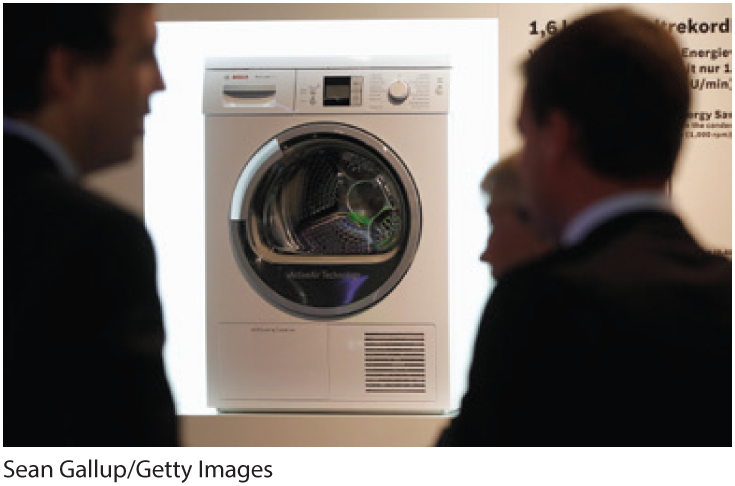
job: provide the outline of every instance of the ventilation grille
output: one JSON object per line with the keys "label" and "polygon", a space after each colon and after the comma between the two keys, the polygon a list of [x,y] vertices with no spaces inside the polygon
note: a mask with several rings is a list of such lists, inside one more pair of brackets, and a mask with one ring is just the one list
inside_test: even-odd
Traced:
{"label": "ventilation grille", "polygon": [[385,394],[404,393],[421,394],[426,393],[426,343],[425,334],[420,332],[392,333],[366,332],[364,335],[366,392],[372,394]]}

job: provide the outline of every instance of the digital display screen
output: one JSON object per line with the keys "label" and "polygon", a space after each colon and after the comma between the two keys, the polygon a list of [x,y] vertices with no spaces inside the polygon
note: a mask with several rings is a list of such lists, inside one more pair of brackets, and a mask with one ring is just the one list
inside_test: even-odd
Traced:
{"label": "digital display screen", "polygon": [[350,88],[351,77],[347,76],[328,76],[324,78],[324,95],[323,97],[325,106],[349,106],[350,104],[351,86]]}

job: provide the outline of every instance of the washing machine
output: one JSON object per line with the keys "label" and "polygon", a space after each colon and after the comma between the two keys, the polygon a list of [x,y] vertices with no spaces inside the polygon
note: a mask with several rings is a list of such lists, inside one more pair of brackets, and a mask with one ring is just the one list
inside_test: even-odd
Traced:
{"label": "washing machine", "polygon": [[441,413],[450,409],[448,250],[448,131],[450,64],[448,56],[369,57],[209,58],[205,64],[203,103],[205,134],[206,328],[208,405],[222,411],[323,411],[413,413]]}

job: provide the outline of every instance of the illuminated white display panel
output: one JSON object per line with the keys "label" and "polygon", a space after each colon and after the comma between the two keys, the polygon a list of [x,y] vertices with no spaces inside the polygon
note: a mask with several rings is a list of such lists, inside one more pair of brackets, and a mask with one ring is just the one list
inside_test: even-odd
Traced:
{"label": "illuminated white display panel", "polygon": [[[215,413],[206,406],[205,377],[204,200],[203,188],[204,148],[202,97],[204,59],[209,56],[228,57],[322,55],[406,55],[449,54],[452,60],[452,76],[449,173],[450,177],[450,317],[453,360],[465,364],[470,357],[478,321],[490,288],[489,270],[478,261],[486,240],[488,228],[479,184],[490,164],[496,160],[498,143],[497,19],[472,19],[468,20],[313,21],[273,22],[160,22],[157,54],[167,90],[152,98],[152,114],[147,118],[145,144],[145,204],[146,220],[156,246],[159,265],[159,287],[164,309],[167,337],[166,364],[179,414]],[[464,365],[454,367],[451,379],[463,391],[468,367]]]}

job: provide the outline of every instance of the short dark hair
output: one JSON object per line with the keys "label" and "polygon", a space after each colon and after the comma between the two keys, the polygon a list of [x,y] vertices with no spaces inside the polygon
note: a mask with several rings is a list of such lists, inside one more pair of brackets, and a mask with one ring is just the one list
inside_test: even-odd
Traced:
{"label": "short dark hair", "polygon": [[598,11],[570,24],[539,47],[523,65],[526,81],[526,100],[536,121],[542,124],[551,110],[558,109],[570,118],[578,132],[578,146],[590,167],[601,175],[623,179],[671,177],[681,144],[683,127],[688,113],[691,95],[688,78],[677,43],[669,33],[652,22],[625,9]]}
{"label": "short dark hair", "polygon": [[120,4],[99,4],[93,3],[71,4],[17,4],[3,4],[4,68],[3,112],[7,116],[15,116],[25,113],[34,113],[44,105],[43,79],[47,68],[48,54],[53,47],[60,46],[72,49],[92,61],[104,61],[111,52],[115,42],[113,28],[119,9]]}

